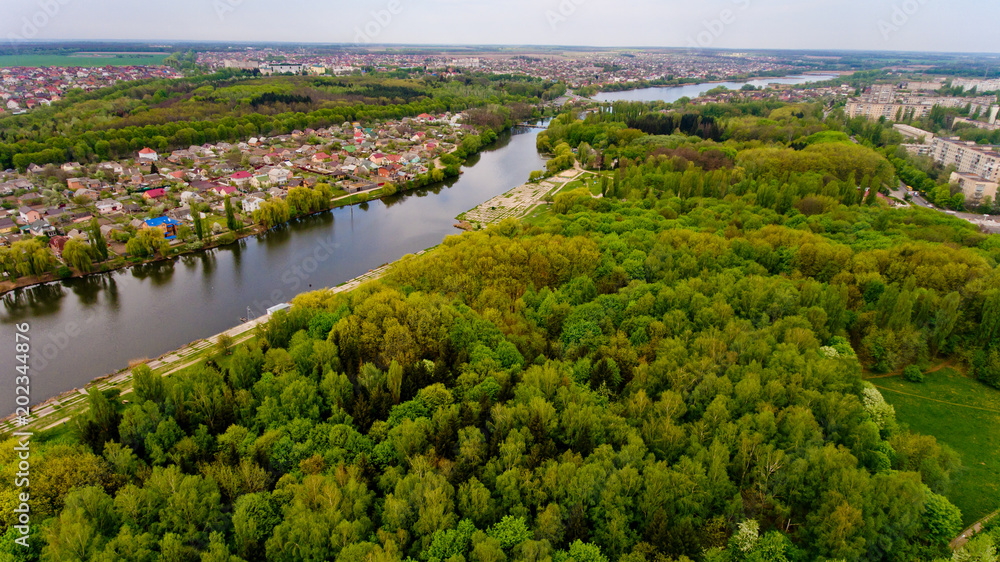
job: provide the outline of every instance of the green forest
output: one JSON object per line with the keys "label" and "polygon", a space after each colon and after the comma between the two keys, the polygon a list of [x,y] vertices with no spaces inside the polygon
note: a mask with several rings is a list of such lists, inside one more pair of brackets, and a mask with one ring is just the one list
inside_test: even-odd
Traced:
{"label": "green forest", "polygon": [[[606,169],[600,197],[585,188],[558,193],[543,215],[451,237],[433,251],[399,260],[384,277],[344,294],[321,291],[298,296],[291,311],[277,313],[246,342],[219,349],[215,357],[165,379],[138,365],[130,393],[91,391],[89,410],[72,421],[72,430],[39,435],[34,442],[31,489],[35,526],[30,550],[15,548],[14,520],[0,521],[0,560],[487,562],[626,562],[994,561],[1000,529],[990,527],[953,555],[948,545],[971,517],[951,500],[963,464],[954,450],[905,426],[867,375],[919,370],[942,358],[965,364],[983,394],[1000,386],[1000,241],[953,217],[923,208],[893,208],[875,193],[899,180],[883,145],[851,143],[844,120],[823,119],[821,107],[749,105],[704,107],[668,122],[644,110],[560,116],[538,139],[540,150],[559,155],[558,165]],[[0,447],[0,504],[9,515],[15,504],[13,440]]]}

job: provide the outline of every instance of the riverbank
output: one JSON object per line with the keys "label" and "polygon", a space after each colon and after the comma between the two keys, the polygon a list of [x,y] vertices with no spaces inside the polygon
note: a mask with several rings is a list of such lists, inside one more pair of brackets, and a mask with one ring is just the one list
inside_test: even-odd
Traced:
{"label": "riverbank", "polygon": [[[90,390],[95,389],[101,391],[117,389],[122,397],[132,389],[132,368],[140,364],[145,364],[157,375],[165,377],[213,356],[218,340],[224,336],[231,338],[234,345],[252,339],[254,328],[271,320],[271,315],[267,314],[210,337],[197,340],[175,350],[163,354],[152,360],[145,359],[132,361],[125,367],[116,372],[95,379],[83,387],[67,391],[40,404],[31,407],[31,415],[24,424],[15,413],[0,420],[0,435],[5,437],[12,432],[39,432],[53,429],[70,421],[76,415],[88,410],[87,398]],[[334,294],[353,290],[364,283],[378,279],[392,267],[394,262],[372,270],[328,290]],[[434,248],[428,248],[413,255],[421,255]]]}
{"label": "riverbank", "polygon": [[492,224],[498,223],[508,218],[521,219],[572,183],[580,180],[585,176],[597,174],[581,169],[577,163],[573,169],[566,170],[548,178],[541,179],[536,182],[529,182],[516,187],[457,216],[456,220],[461,221],[455,227],[464,230],[478,230]]}

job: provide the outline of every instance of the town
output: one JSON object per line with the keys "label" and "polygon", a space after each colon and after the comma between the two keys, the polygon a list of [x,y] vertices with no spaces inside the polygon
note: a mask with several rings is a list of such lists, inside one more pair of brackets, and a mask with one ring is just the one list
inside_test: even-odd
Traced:
{"label": "town", "polygon": [[47,106],[64,98],[68,92],[75,90],[90,91],[115,85],[119,83],[150,79],[159,79],[182,78],[181,73],[169,67],[163,66],[105,66],[92,68],[72,67],[26,67],[0,68],[0,116],[6,114],[21,114],[36,108]]}
{"label": "town", "polygon": [[[477,129],[463,123],[464,114],[427,114],[374,124],[349,123],[318,130],[308,129],[268,138],[254,137],[235,144],[224,142],[189,147],[161,154],[149,147],[138,150],[133,159],[83,165],[77,162],[46,166],[30,165],[23,175],[10,170],[0,176],[0,246],[14,246],[26,239],[43,236],[56,258],[63,259],[69,241],[88,242],[98,230],[114,255],[154,255],[157,247],[129,245],[142,230],[157,230],[168,245],[176,248],[194,239],[200,221],[212,235],[222,235],[221,243],[233,241],[235,234],[258,219],[263,226],[274,226],[271,218],[260,218],[262,208],[275,201],[282,201],[297,188],[312,191],[320,185],[328,186],[326,202],[354,203],[389,194],[423,176],[440,181],[456,147]],[[234,209],[227,222],[227,205]],[[202,236],[197,236],[196,247],[201,247]]]}

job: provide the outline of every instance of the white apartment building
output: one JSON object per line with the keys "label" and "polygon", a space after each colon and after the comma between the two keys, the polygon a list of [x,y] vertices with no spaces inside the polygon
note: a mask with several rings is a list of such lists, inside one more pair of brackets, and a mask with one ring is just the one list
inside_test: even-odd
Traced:
{"label": "white apartment building", "polygon": [[955,165],[959,173],[974,174],[991,181],[997,179],[997,174],[1000,169],[1000,154],[991,147],[986,147],[954,138],[947,139],[939,137],[932,142],[931,157],[937,162],[944,166]]}
{"label": "white apartment building", "polygon": [[953,172],[950,178],[950,183],[958,185],[962,190],[967,201],[977,202],[981,202],[984,197],[989,197],[995,202],[998,186],[998,182],[988,180],[978,175],[965,173]]}

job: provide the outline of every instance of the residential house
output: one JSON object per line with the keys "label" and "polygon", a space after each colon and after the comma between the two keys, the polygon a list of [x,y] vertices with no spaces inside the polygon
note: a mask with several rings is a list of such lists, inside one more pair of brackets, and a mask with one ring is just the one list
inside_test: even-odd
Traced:
{"label": "residential house", "polygon": [[38,220],[31,223],[28,228],[30,233],[35,236],[53,236],[56,232],[56,228],[44,220]]}
{"label": "residential house", "polygon": [[10,217],[2,217],[0,220],[0,233],[6,233],[13,230],[17,230],[17,225],[14,220]]}
{"label": "residential house", "polygon": [[120,211],[124,208],[121,202],[113,199],[106,199],[98,201],[95,206],[99,214],[108,214]]}
{"label": "residential house", "polygon": [[17,200],[18,204],[23,205],[29,205],[38,204],[42,201],[42,196],[36,192],[31,192],[20,195]]}
{"label": "residential house", "polygon": [[203,198],[195,192],[191,191],[183,191],[180,196],[180,200],[183,205],[190,205],[192,201],[196,203],[204,201],[204,198]]}
{"label": "residential house", "polygon": [[242,206],[243,212],[249,214],[257,211],[260,209],[260,205],[266,201],[260,197],[254,195],[250,195],[242,201]]}
{"label": "residential house", "polygon": [[98,192],[88,188],[83,188],[75,191],[74,197],[80,197],[84,198],[89,201],[96,201],[99,196]]}
{"label": "residential house", "polygon": [[245,171],[240,171],[235,173],[230,176],[230,181],[237,186],[242,188],[244,186],[253,178],[253,174],[249,172]]}
{"label": "residential house", "polygon": [[220,185],[216,185],[210,189],[210,192],[218,196],[223,197],[231,195],[237,191],[235,187],[229,186]]}
{"label": "residential house", "polygon": [[145,228],[156,228],[163,231],[165,238],[169,240],[176,238],[177,232],[177,228],[182,223],[169,217],[164,216],[154,219],[148,219],[144,222]]}
{"label": "residential house", "polygon": [[348,193],[353,194],[374,189],[378,186],[375,183],[357,178],[352,178],[354,179],[344,181],[342,185],[344,190]]}
{"label": "residential house", "polygon": [[19,218],[23,224],[30,224],[35,222],[41,219],[41,214],[36,210],[29,207],[21,207],[19,210]]}
{"label": "residential house", "polygon": [[158,153],[150,148],[146,147],[139,151],[139,160],[142,162],[157,162],[159,159]]}
{"label": "residential house", "polygon": [[71,222],[78,224],[91,221],[94,218],[92,213],[88,211],[80,210],[69,215]]}
{"label": "residential house", "polygon": [[124,172],[124,166],[117,162],[104,162],[98,165],[99,169],[108,171],[116,175],[122,175]]}
{"label": "residential house", "polygon": [[162,188],[158,188],[156,189],[152,189],[147,191],[142,194],[143,199],[147,201],[154,201],[166,197],[166,191]]}
{"label": "residential house", "polygon": [[270,177],[266,174],[259,174],[252,177],[249,183],[253,187],[259,189],[266,186],[270,184]]}
{"label": "residential house", "polygon": [[269,182],[274,185],[286,185],[291,175],[290,170],[279,168],[274,168],[268,174]]}

